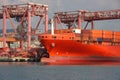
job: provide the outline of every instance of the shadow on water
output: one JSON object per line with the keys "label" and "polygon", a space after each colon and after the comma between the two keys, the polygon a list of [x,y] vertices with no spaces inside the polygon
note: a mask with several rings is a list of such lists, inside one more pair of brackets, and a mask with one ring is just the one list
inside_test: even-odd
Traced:
{"label": "shadow on water", "polygon": [[57,62],[55,63],[45,62],[47,63],[42,63],[42,65],[82,65],[86,66],[84,65],[88,66],[86,65],[91,66],[98,66],[96,65],[101,66],[120,66],[120,62],[88,62],[74,63],[61,63]]}
{"label": "shadow on water", "polygon": [[44,66],[51,66],[58,65],[59,66],[66,65],[70,66],[70,65],[74,66],[72,65],[77,65],[82,66],[80,65],[89,66],[120,66],[120,62],[105,62],[101,61],[103,62],[97,61],[95,62],[78,62],[80,63],[76,62],[77,63],[73,62],[75,63],[66,62],[62,63],[64,62],[0,62],[0,66],[14,65],[21,66],[31,66],[35,65]]}
{"label": "shadow on water", "polygon": [[0,62],[0,66],[7,66],[11,65],[12,67],[12,65],[21,66],[26,66],[39,65],[46,65],[46,63],[38,62]]}

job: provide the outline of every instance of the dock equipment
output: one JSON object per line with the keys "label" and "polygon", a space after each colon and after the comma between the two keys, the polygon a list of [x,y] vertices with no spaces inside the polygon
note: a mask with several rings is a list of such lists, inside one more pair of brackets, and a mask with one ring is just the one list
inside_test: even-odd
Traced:
{"label": "dock equipment", "polygon": [[15,33],[17,32],[16,29],[16,27],[11,18],[19,18],[17,19],[21,18],[18,25],[23,23],[25,17],[27,18],[26,21],[27,19],[27,24],[29,25],[25,26],[28,28],[27,34],[28,38],[28,48],[30,48],[31,40],[31,34],[32,36],[31,31],[31,26],[32,28],[31,23],[31,17],[37,16],[40,17],[40,18],[35,28],[35,33],[36,31],[37,30],[42,19],[44,18],[44,22],[45,30],[46,32],[48,28],[48,7],[47,5],[32,3],[26,3],[28,4],[24,4],[10,5],[3,5],[3,9],[0,10],[0,19],[3,19],[3,48],[7,47],[6,46],[6,27],[7,29],[6,23],[6,19],[9,19],[10,22],[12,27],[13,28]]}
{"label": "dock equipment", "polygon": [[[3,33],[2,31],[2,36],[0,38],[0,42],[4,43],[3,44],[2,50],[1,48],[0,50],[2,53],[0,53],[1,56],[2,54],[3,53],[3,54],[6,53],[10,54],[11,52],[10,50],[11,48],[8,49],[9,51],[6,50],[6,43],[14,42],[18,41],[20,44],[20,48],[19,53],[23,53],[27,51],[23,50],[23,43],[24,45],[23,41],[24,43],[23,39],[18,40],[16,37],[16,35],[20,35],[20,38],[25,36],[23,35],[25,34],[21,34],[23,33],[16,30],[20,27],[19,26],[23,25],[21,26],[26,29],[26,32],[23,32],[24,33],[26,33],[27,39],[26,37],[27,46],[27,50],[31,50],[32,49],[31,44],[32,35],[37,35],[36,31],[38,30],[38,26],[39,27],[41,22],[43,21],[45,30],[45,33],[48,29],[48,5],[34,3],[28,2],[30,3],[22,4],[7,5],[3,5],[2,8],[1,10],[0,8],[0,19],[2,19],[3,23],[2,27],[3,27],[2,29]],[[9,37],[8,35],[10,34],[6,32],[8,31],[6,31],[8,27],[7,26],[7,19],[9,20],[10,24],[12,27],[14,31],[12,34],[11,33]],[[38,21],[35,21],[38,23],[34,26],[35,28],[33,32],[32,30],[33,26],[31,25],[32,19],[30,18],[34,17],[36,17],[34,16],[38,17]],[[14,21],[12,20],[16,20],[18,23],[18,24]],[[25,27],[24,25],[23,27],[24,23],[26,23]],[[36,55],[34,53],[34,52],[34,50],[32,54]],[[35,51],[37,50],[35,49],[34,49]],[[29,52],[30,51],[26,52],[29,53]],[[23,52],[20,51],[22,50]],[[22,31],[22,28],[21,30]],[[18,54],[18,51],[17,52]]]}
{"label": "dock equipment", "polygon": [[56,30],[59,23],[61,26],[62,27],[64,27],[60,24],[63,23],[68,25],[68,28],[72,27],[72,25],[74,25],[77,21],[78,27],[79,28],[81,28],[81,22],[86,21],[87,21],[87,23],[85,27],[86,29],[89,22],[90,24],[91,22],[91,29],[95,28],[94,27],[94,21],[103,20],[119,19],[120,19],[120,9],[116,9],[118,10],[114,10],[102,11],[98,11],[94,12],[81,10],[75,11],[61,12],[59,12],[55,13],[54,20],[55,28]]}

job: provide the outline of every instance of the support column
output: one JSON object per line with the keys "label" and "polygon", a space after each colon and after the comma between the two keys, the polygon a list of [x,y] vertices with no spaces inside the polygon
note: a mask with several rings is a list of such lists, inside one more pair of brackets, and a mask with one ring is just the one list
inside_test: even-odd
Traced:
{"label": "support column", "polygon": [[46,10],[45,17],[45,32],[49,31],[48,30],[48,8],[46,8],[45,12]]}
{"label": "support column", "polygon": [[94,29],[94,21],[91,21],[91,29]]}
{"label": "support column", "polygon": [[54,25],[56,31],[58,28],[57,18],[54,19]]}
{"label": "support column", "polygon": [[24,41],[20,40],[20,49],[24,50],[23,49],[23,42]]}
{"label": "support column", "polygon": [[78,29],[81,29],[81,19],[79,14],[78,19]]}
{"label": "support column", "polygon": [[3,8],[3,48],[6,48],[6,10],[7,9]]}
{"label": "support column", "polygon": [[27,18],[28,22],[28,49],[30,49],[31,45],[31,13],[29,9],[30,9],[30,7],[29,5],[28,12],[28,20]]}

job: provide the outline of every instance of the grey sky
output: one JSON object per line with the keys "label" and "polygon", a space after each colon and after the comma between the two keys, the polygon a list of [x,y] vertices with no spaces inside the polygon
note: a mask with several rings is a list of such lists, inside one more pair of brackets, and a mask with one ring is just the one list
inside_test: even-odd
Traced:
{"label": "grey sky", "polygon": [[[82,10],[94,11],[107,10],[120,9],[120,0],[0,0],[0,6],[4,4],[14,4],[32,2],[43,4],[47,4],[49,7],[49,17],[52,17],[54,12],[61,11],[67,11]],[[98,24],[98,21],[95,25],[99,28],[102,29],[106,28],[104,29],[108,29],[112,28],[114,30],[120,30],[120,20],[115,20],[111,21],[107,21],[103,22],[103,20],[101,23],[101,20]],[[1,21],[0,19],[0,24],[2,24]]]}
{"label": "grey sky", "polygon": [[60,10],[66,11],[66,10],[68,11],[73,10],[71,11],[80,9],[93,11],[98,10],[106,10],[115,9],[119,9],[120,7],[120,0],[0,0],[1,1],[0,5],[5,4],[15,4],[20,3],[18,4],[22,3],[33,2],[43,4],[47,4],[49,7],[49,11],[50,13],[54,12],[53,13],[57,11],[62,11]]}

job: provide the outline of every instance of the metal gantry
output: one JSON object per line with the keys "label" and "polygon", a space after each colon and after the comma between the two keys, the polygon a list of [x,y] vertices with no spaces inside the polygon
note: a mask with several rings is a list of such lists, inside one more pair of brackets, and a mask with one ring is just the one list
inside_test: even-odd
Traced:
{"label": "metal gantry", "polygon": [[93,12],[81,10],[77,11],[62,12],[59,12],[55,13],[54,19],[54,23],[55,29],[57,29],[57,25],[63,23],[68,25],[68,28],[70,28],[72,23],[73,25],[75,21],[76,23],[77,21],[78,28],[81,28],[81,22],[86,21],[87,21],[86,28],[89,22],[91,22],[91,27],[93,30],[94,26],[94,21],[99,20],[105,20],[116,19],[120,19],[120,9],[116,9],[118,10],[114,10],[102,11]]}
{"label": "metal gantry", "polygon": [[26,4],[9,5],[3,5],[3,9],[0,10],[0,19],[3,19],[3,48],[7,47],[6,46],[6,30],[7,28],[6,23],[6,19],[9,19],[10,22],[12,27],[13,28],[15,33],[17,33],[15,24],[13,22],[11,18],[13,18],[20,17],[21,19],[19,22],[20,25],[24,20],[25,16],[28,24],[26,27],[28,28],[27,34],[28,36],[28,48],[30,48],[31,42],[31,34],[32,36],[31,31],[31,27],[32,29],[31,22],[31,17],[38,16],[40,18],[36,26],[35,31],[36,33],[36,29],[37,30],[42,19],[44,19],[44,23],[45,31],[46,33],[48,29],[48,7],[47,5],[32,3],[28,3]]}

